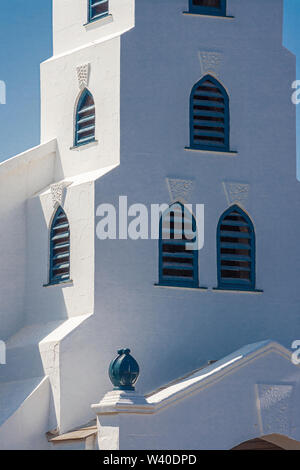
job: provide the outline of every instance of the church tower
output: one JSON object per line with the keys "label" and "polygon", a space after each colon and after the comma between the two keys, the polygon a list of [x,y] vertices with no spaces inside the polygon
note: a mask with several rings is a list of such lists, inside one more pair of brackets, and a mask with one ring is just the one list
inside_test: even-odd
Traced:
{"label": "church tower", "polygon": [[122,34],[134,27],[134,0],[114,0],[99,2],[92,0],[53,0],[53,57],[41,65],[41,141],[45,142],[56,137],[60,158],[57,162],[56,171],[57,178],[62,178],[96,170],[119,163],[120,139],[120,45]]}
{"label": "church tower", "polygon": [[[300,330],[299,312],[300,214],[299,184],[296,180],[295,107],[291,100],[291,85],[295,78],[295,57],[282,46],[283,0],[53,0],[53,56],[41,64],[41,144],[0,165],[0,199],[8,202],[0,207],[0,218],[6,230],[0,231],[0,261],[7,269],[0,285],[0,337],[7,341],[7,366],[0,368],[0,425],[0,440],[5,448],[49,448],[45,433],[52,429],[61,435],[86,423],[95,416],[90,406],[112,388],[106,371],[116,351],[133,351],[141,370],[138,388],[150,404],[157,388],[164,393],[164,386],[216,361],[222,370],[224,357],[240,349],[243,359],[269,338],[289,348]],[[168,210],[159,217],[159,239],[124,236],[104,240],[96,238],[100,204],[111,204],[118,215],[120,195],[127,195],[128,203],[150,208],[152,204],[167,204]],[[168,216],[172,223],[170,234],[183,229],[176,227],[183,203],[205,205],[203,249],[187,252],[174,236],[166,242],[162,236]],[[247,407],[254,410],[265,376],[247,372]],[[172,409],[170,405],[166,428],[156,426],[152,448],[159,448],[165,436],[174,436]],[[230,402],[231,389],[221,393],[227,400],[222,409],[232,412],[240,396]],[[275,388],[290,373],[288,368],[272,377]],[[197,418],[196,428],[206,434],[198,409],[188,416]],[[130,429],[129,439],[143,439],[134,425]],[[209,396],[206,402],[212,406],[211,437],[215,432],[213,402]],[[25,441],[21,421],[29,423]],[[193,228],[197,222],[190,211],[190,223]],[[232,391],[238,393],[240,381]]]}
{"label": "church tower", "polygon": [[[48,446],[44,434],[51,428],[68,429],[70,414],[63,411],[70,397],[60,379],[65,376],[61,369],[64,347],[78,326],[84,324],[94,314],[95,239],[95,181],[120,164],[120,59],[122,35],[134,27],[135,0],[53,0],[53,56],[41,64],[41,144],[1,164],[0,173],[2,199],[9,201],[0,208],[1,221],[7,228],[0,234],[1,262],[10,266],[0,287],[0,295],[4,300],[0,308],[0,338],[7,342],[6,365],[0,368],[0,391],[3,410],[0,406],[0,439],[4,447],[27,447],[21,435],[15,434],[15,411],[17,407],[25,414],[27,406],[37,406],[43,419],[33,425],[32,432],[42,435],[42,444],[34,437],[30,446]],[[13,394],[15,390],[19,391],[17,401]],[[49,391],[52,396],[49,410]],[[68,353],[73,349],[67,346]],[[25,400],[30,395],[30,401]]]}

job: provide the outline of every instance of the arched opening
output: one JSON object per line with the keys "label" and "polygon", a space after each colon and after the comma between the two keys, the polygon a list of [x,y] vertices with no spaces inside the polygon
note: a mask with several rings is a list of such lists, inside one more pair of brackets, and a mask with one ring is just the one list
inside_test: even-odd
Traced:
{"label": "arched opening", "polygon": [[161,217],[160,222],[159,251],[159,285],[186,287],[198,287],[198,251],[193,249],[187,249],[187,245],[196,243],[197,237],[197,232],[196,221],[194,217],[183,204],[176,202],[169,207]]}
{"label": "arched opening", "polygon": [[75,140],[75,146],[85,145],[90,142],[95,140],[95,105],[94,100],[92,95],[88,89],[84,89],[81,94],[78,101],[76,112]]}
{"label": "arched opening", "polygon": [[229,151],[229,98],[225,88],[221,85],[219,81],[210,75],[205,75],[199,82],[195,84],[191,92],[190,101],[190,144],[191,148],[206,150],[225,151]]}
{"label": "arched opening", "polygon": [[232,450],[300,450],[300,442],[283,435],[277,434],[268,435],[246,441],[232,448]]}
{"label": "arched opening", "polygon": [[232,290],[255,290],[255,233],[253,223],[249,217],[238,205],[234,205],[225,211],[220,218],[217,230],[217,247],[218,269],[218,288]]}
{"label": "arched opening", "polygon": [[50,231],[50,252],[49,275],[49,284],[57,284],[69,281],[70,279],[70,232],[69,223],[66,215],[61,206],[59,206],[53,218]]}

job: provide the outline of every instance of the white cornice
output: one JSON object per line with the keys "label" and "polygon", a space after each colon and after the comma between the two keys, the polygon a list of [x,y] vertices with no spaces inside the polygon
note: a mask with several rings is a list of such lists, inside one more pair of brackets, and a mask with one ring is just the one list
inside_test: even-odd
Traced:
{"label": "white cornice", "polygon": [[97,415],[122,413],[139,414],[152,414],[155,410],[153,405],[148,403],[144,396],[139,394],[135,391],[131,391],[113,390],[115,391],[108,392],[100,402],[99,404],[94,404],[90,407],[95,411]]}

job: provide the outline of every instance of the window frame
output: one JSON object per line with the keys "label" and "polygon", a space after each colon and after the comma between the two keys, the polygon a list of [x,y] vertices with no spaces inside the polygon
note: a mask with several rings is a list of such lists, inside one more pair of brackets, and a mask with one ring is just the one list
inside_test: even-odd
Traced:
{"label": "window frame", "polygon": [[221,8],[212,7],[208,6],[195,5],[193,4],[193,0],[189,0],[189,12],[193,14],[205,15],[214,16],[226,16],[226,8],[227,10],[226,0],[220,0],[221,4]]}
{"label": "window frame", "polygon": [[[231,206],[220,216],[217,228],[217,269],[218,289],[221,290],[250,291],[256,291],[256,240],[254,224],[246,212],[238,205],[235,204]],[[242,279],[237,278],[234,282],[230,281],[225,281],[221,274],[222,268],[221,259],[222,261],[221,246],[221,227],[225,218],[233,212],[238,212],[247,222],[249,228],[250,240],[250,261],[251,265],[250,272],[250,281],[246,281]],[[239,256],[238,261],[244,261],[243,256],[245,255],[232,255],[228,254],[228,257]]]}
{"label": "window frame", "polygon": [[[105,17],[109,15],[109,0],[97,0],[99,1],[95,4],[91,4],[93,0],[88,0],[88,23],[90,23],[96,21]],[[106,3],[106,1],[108,5],[107,7],[107,11],[102,14],[95,16],[93,16],[93,8],[99,4],[104,3]]]}
{"label": "window frame", "polygon": [[[75,132],[74,139],[74,147],[78,147],[90,144],[91,143],[96,141],[96,108],[94,98],[92,94],[89,90],[88,88],[84,88],[81,93],[78,100],[76,107],[75,118],[75,124],[74,128]],[[94,122],[95,120],[93,136],[89,139],[83,142],[78,141],[78,134],[80,122],[79,121],[80,114],[82,102],[86,97],[87,95],[91,97],[93,101],[94,105]]]}
{"label": "window frame", "polygon": [[[222,152],[230,152],[230,102],[228,94],[224,87],[216,78],[209,74],[204,75],[193,87],[190,94],[190,149]],[[194,138],[195,135],[194,130],[194,96],[199,87],[203,83],[209,79],[220,91],[224,99],[224,146],[218,146],[195,143]]]}
{"label": "window frame", "polygon": [[[48,285],[57,285],[70,282],[71,280],[70,274],[70,270],[71,262],[70,264],[71,252],[71,243],[70,224],[67,216],[64,210],[60,204],[55,211],[50,225],[49,236],[49,280]],[[55,244],[53,239],[55,232],[55,228],[57,220],[63,214],[67,220],[68,224],[68,229],[67,229],[69,241],[68,244],[69,246],[67,251],[69,259],[68,263],[69,265],[68,269],[67,278],[62,279],[58,277],[53,274],[54,268],[54,254]]]}
{"label": "window frame", "polygon": [[[160,217],[159,228],[159,286],[177,287],[188,288],[199,288],[199,281],[198,250],[187,250],[187,252],[193,253],[192,260],[193,258],[193,278],[188,280],[180,279],[171,279],[166,279],[166,277],[163,273],[163,258],[164,254],[163,249],[163,245],[167,240],[162,238],[162,227],[164,218],[168,213],[172,212],[172,207],[176,206],[176,205],[180,206],[182,210],[186,210],[190,214],[192,221],[192,228],[193,232],[196,232],[196,239],[198,235],[196,219],[192,213],[180,202],[173,202],[169,207]],[[182,240],[176,240],[177,244],[195,243],[195,238],[189,241]],[[185,258],[184,251],[182,257]],[[169,241],[170,245],[172,243]]]}

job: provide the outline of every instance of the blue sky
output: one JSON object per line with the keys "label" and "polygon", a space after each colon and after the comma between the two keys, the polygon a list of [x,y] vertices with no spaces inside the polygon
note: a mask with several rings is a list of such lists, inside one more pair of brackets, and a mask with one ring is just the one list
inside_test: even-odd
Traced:
{"label": "blue sky", "polygon": [[1,0],[0,9],[0,80],[5,81],[7,90],[6,105],[0,104],[0,133],[1,137],[0,152],[0,161],[19,153],[39,143],[40,127],[39,123],[40,105],[39,63],[52,55],[52,39],[51,35],[52,23],[51,0],[11,0],[5,1]]}
{"label": "blue sky", "polygon": [[[1,132],[0,161],[17,154],[39,143],[40,127],[39,121],[40,113],[40,100],[39,67],[40,62],[52,55],[52,39],[51,35],[52,21],[52,0],[13,0],[5,1],[1,0],[0,33],[0,80],[5,81],[7,88],[7,105],[0,105],[0,126]],[[300,0],[285,0],[284,37],[284,44],[297,55],[297,79],[300,79]],[[298,152],[300,161],[300,103],[298,109],[298,124],[297,124],[299,139]]]}

